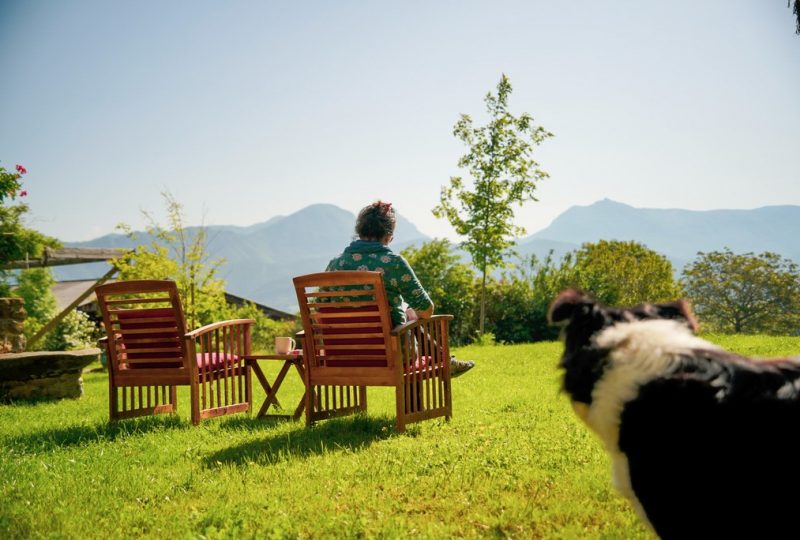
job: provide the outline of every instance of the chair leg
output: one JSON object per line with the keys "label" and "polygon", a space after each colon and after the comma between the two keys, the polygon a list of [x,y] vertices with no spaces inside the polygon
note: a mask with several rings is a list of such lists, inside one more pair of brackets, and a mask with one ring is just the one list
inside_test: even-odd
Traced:
{"label": "chair leg", "polygon": [[172,409],[173,414],[177,414],[178,410],[177,390],[177,386],[169,386],[170,396],[170,404],[172,405]]}
{"label": "chair leg", "polygon": [[[191,402],[191,420],[194,425],[198,425],[201,419],[200,412],[199,393],[199,389],[197,381],[193,381],[190,386]],[[176,391],[174,385],[171,389],[171,393]]]}
{"label": "chair leg", "polygon": [[448,375],[443,381],[444,385],[445,402],[446,410],[445,418],[448,423],[452,416],[452,403],[451,384],[451,380]]}
{"label": "chair leg", "polygon": [[118,418],[118,393],[117,389],[114,384],[113,375],[110,371],[109,376],[109,415],[110,421],[116,421]]}
{"label": "chair leg", "polygon": [[313,415],[315,408],[315,388],[312,386],[307,384],[304,398],[305,406],[305,421],[306,427],[310,427],[313,423]]}
{"label": "chair leg", "polygon": [[401,433],[405,431],[405,412],[406,410],[404,385],[401,381],[396,387],[396,427],[398,432]]}
{"label": "chair leg", "polygon": [[251,368],[248,364],[245,367],[245,394],[248,407],[247,411],[250,415],[252,412],[252,405],[253,401],[252,394],[252,377]]}
{"label": "chair leg", "polygon": [[367,386],[359,386],[359,406],[361,411],[366,412],[367,410]]}

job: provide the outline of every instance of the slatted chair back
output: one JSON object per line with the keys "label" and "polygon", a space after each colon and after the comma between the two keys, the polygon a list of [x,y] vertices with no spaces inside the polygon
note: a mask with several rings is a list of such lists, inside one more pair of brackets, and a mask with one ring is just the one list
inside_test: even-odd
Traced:
{"label": "slatted chair back", "polygon": [[393,329],[382,273],[357,270],[319,273],[296,277],[294,281],[304,331],[303,352],[307,392],[306,417],[308,425],[319,419],[366,410],[366,386],[394,386],[396,390],[398,430],[402,431],[406,423],[442,416],[449,418],[451,413],[448,337],[448,323],[452,316],[442,315]]}
{"label": "slatted chair back", "polygon": [[110,416],[112,420],[152,414],[175,412],[177,408],[176,385],[190,385],[192,422],[196,424],[204,418],[250,410],[252,401],[250,371],[246,358],[250,355],[250,327],[255,321],[244,319],[215,322],[190,332],[186,331],[185,320],[175,281],[133,280],[102,285],[95,289],[107,336],[105,345],[109,359],[109,396]]}
{"label": "slatted chair back", "polygon": [[299,301],[300,312],[305,332],[304,353],[305,362],[314,370],[326,370],[335,373],[340,372],[366,376],[379,370],[390,371],[394,370],[394,358],[390,344],[391,323],[382,275],[377,272],[326,272],[295,278],[294,282]]}
{"label": "slatted chair back", "polygon": [[[157,370],[162,373],[166,370],[184,371],[188,380],[190,367],[186,361],[188,357],[184,337],[186,332],[185,321],[176,286],[173,281],[150,281],[120,282],[101,286],[96,289],[96,293],[109,339],[109,367],[117,374],[122,370]],[[148,373],[140,372],[143,376]]]}

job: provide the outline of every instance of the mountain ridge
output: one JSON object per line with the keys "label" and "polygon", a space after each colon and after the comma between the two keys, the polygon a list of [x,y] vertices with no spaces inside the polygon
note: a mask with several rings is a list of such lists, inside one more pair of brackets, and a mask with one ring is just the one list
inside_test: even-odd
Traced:
{"label": "mountain ridge", "polygon": [[695,259],[698,253],[729,248],[733,251],[758,253],[772,251],[800,263],[800,244],[794,231],[800,230],[800,205],[775,205],[749,209],[725,209],[701,210],[637,208],[605,198],[587,206],[573,206],[561,214],[547,227],[522,240],[519,245],[536,240],[547,240],[579,245],[585,242],[595,242],[601,239],[612,240],[635,240],[666,256],[679,266]]}

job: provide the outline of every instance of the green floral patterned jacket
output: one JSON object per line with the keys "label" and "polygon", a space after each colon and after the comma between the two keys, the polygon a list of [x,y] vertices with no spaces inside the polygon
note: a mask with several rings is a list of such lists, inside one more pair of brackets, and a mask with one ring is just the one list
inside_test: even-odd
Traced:
{"label": "green floral patterned jacket", "polygon": [[355,240],[345,249],[343,253],[331,260],[325,271],[377,271],[383,273],[385,286],[390,308],[392,323],[396,326],[404,323],[406,318],[403,306],[403,301],[417,311],[424,311],[432,305],[431,299],[420,283],[414,272],[406,260],[401,256],[392,252],[388,247],[377,241]]}

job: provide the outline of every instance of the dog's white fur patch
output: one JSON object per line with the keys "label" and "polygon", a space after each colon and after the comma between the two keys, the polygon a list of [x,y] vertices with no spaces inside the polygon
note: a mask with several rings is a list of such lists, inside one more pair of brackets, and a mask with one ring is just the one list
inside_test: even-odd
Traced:
{"label": "dog's white fur patch", "polygon": [[621,413],[626,403],[636,398],[639,392],[639,387],[664,374],[681,354],[688,354],[693,349],[721,349],[716,346],[693,335],[684,323],[672,320],[655,319],[616,324],[597,334],[594,339],[596,345],[610,350],[609,361],[600,380],[596,383],[592,393],[592,402],[583,418],[589,427],[596,432],[605,445],[612,459],[613,479],[616,488],[633,503],[637,512],[647,522],[647,518],[631,486],[627,458],[618,447]]}

